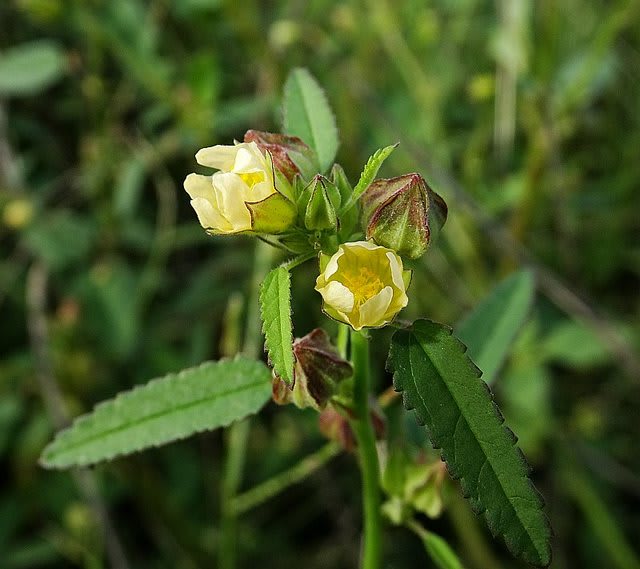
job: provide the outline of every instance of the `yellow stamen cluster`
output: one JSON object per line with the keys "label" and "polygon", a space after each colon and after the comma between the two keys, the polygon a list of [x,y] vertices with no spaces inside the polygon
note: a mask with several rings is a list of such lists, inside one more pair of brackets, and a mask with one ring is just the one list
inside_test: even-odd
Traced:
{"label": "yellow stamen cluster", "polygon": [[351,267],[347,267],[344,272],[341,279],[343,283],[348,289],[352,291],[356,305],[362,304],[380,292],[385,286],[380,277],[373,272],[370,267],[360,266],[357,271],[352,271]]}

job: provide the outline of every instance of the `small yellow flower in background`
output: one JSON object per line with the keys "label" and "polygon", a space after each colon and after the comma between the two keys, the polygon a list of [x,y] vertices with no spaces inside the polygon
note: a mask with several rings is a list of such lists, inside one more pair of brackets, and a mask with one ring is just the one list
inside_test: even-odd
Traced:
{"label": "small yellow flower in background", "polygon": [[332,257],[321,259],[321,272],[316,281],[316,290],[323,296],[323,309],[327,315],[358,330],[364,327],[380,327],[389,323],[408,302],[406,292],[411,272],[403,270],[402,260],[393,250],[365,241],[343,243]]}
{"label": "small yellow flower in background", "polygon": [[273,170],[269,156],[262,153],[255,141],[231,146],[219,145],[201,149],[196,155],[196,159],[199,164],[220,170],[211,176],[200,175],[193,173],[188,175],[183,186],[191,198],[191,204],[195,211],[202,226],[210,232],[220,234],[229,234],[252,230],[252,218],[250,210],[246,204],[260,202],[276,193]]}

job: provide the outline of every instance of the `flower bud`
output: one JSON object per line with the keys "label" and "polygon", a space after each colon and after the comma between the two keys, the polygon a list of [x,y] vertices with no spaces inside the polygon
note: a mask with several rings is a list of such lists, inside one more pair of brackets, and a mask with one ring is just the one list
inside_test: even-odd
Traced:
{"label": "flower bud", "polygon": [[393,249],[407,259],[415,259],[423,255],[432,240],[434,241],[447,216],[447,207],[443,199],[431,189],[419,174],[413,173],[390,179],[375,180],[365,191],[361,198],[364,225],[367,239],[371,239],[378,244]]}
{"label": "flower bud", "polygon": [[[330,178],[333,184],[338,188],[341,199],[341,204],[347,203],[353,192],[353,188],[350,183],[342,167],[337,163],[333,165],[330,175]],[[339,222],[339,233],[340,241],[348,241],[356,229],[359,215],[359,209],[354,207],[341,214]]]}
{"label": "flower bud", "polygon": [[272,155],[274,168],[282,173],[288,181],[292,182],[295,176],[299,174],[308,179],[316,169],[314,165],[314,155],[312,150],[298,137],[252,130],[248,130],[244,136],[244,142],[255,142],[263,152],[268,152]]}
{"label": "flower bud", "polygon": [[295,360],[293,389],[289,388],[281,378],[275,378],[273,384],[273,397],[277,404],[286,404],[292,402],[299,408],[312,407],[318,410],[323,409],[334,394],[338,383],[351,376],[353,372],[351,364],[343,359],[331,343],[326,332],[321,329],[315,329],[304,337],[294,340],[293,349]]}
{"label": "flower bud", "polygon": [[349,325],[357,331],[365,327],[380,327],[389,323],[408,302],[406,291],[412,272],[403,270],[402,259],[393,250],[365,241],[343,243],[339,246],[337,252],[330,257],[321,254],[320,263],[321,272],[317,279],[315,289],[323,296],[323,311],[332,318]]}
{"label": "flower bud", "polygon": [[299,209],[303,214],[303,218],[304,226],[310,230],[315,230],[336,229],[338,222],[336,211],[339,208],[341,199],[339,190],[335,185],[322,175],[317,174],[301,193],[298,202]]}
{"label": "flower bud", "polygon": [[[340,406],[341,411],[338,409],[339,405],[334,402],[326,407],[321,413],[319,419],[319,430],[327,438],[336,442],[343,448],[348,451],[352,451],[357,447],[357,442],[350,421],[353,417],[353,412],[349,409]],[[380,440],[384,439],[386,432],[386,421],[383,413],[373,398],[371,398],[370,417],[376,440]]]}
{"label": "flower bud", "polygon": [[413,516],[414,511],[420,512],[431,518],[436,518],[441,515],[443,508],[443,501],[442,490],[446,469],[445,464],[435,455],[431,457],[422,455],[415,458],[411,457],[404,449],[392,448],[383,469],[382,484],[390,499],[383,507],[384,513],[390,518],[393,523],[400,524],[408,518]]}

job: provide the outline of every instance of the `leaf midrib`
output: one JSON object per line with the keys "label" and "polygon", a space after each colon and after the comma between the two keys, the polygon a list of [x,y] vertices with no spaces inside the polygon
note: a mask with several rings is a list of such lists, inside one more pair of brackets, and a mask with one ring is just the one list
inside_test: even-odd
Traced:
{"label": "leaf midrib", "polygon": [[[416,339],[416,343],[429,359],[438,373],[440,381],[444,384],[447,390],[455,402],[460,415],[463,419],[473,434],[475,439],[483,452],[485,463],[490,466],[494,475],[497,480],[509,506],[514,512],[522,527],[527,538],[540,558],[542,558],[536,544],[529,534],[528,527],[523,521],[519,514],[518,510],[512,504],[508,494],[505,489],[500,476],[498,476],[495,467],[490,459],[485,447],[472,425],[463,412],[460,403],[446,381],[444,381],[441,369],[430,355],[424,348],[421,342],[417,340],[417,334],[414,330],[412,334]],[[409,349],[409,358],[411,373],[411,378],[417,394],[421,401],[423,406],[427,408],[424,397],[422,396],[415,378],[414,367],[411,355],[412,351]]]}
{"label": "leaf midrib", "polygon": [[[239,387],[214,394],[176,406],[172,407],[167,411],[159,411],[148,415],[134,422],[125,423],[104,431],[95,434],[71,444],[66,444],[63,450],[56,452],[52,449],[50,457],[55,456],[59,458],[85,445],[100,439],[105,438],[128,428],[137,427],[145,423],[163,416],[167,416],[205,403],[215,399],[221,399],[268,383],[263,380]],[[65,442],[62,438],[57,442]]]}

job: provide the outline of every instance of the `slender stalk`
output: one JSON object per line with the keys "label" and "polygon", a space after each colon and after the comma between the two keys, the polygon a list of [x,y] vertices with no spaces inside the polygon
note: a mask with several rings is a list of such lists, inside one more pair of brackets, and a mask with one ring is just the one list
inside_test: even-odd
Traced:
{"label": "slender stalk", "polygon": [[[232,425],[225,433],[225,459],[221,487],[220,536],[218,550],[218,569],[234,569],[237,564],[237,514],[233,507],[234,499],[240,486],[245,462],[247,441],[250,430],[250,420],[246,419]],[[251,286],[247,304],[247,315],[243,351],[247,355],[251,357],[257,357],[261,351],[261,335],[259,305],[259,290],[261,282],[271,265],[272,259],[272,250],[268,244],[258,241],[255,245]]]}
{"label": "slender stalk", "polygon": [[373,426],[371,422],[369,404],[369,349],[368,338],[360,332],[351,331],[351,351],[354,370],[354,404],[355,418],[352,423],[357,442],[363,483],[364,535],[364,544],[361,565],[362,569],[377,569],[381,566],[382,550],[382,527],[380,507],[381,503],[379,480],[379,466]]}
{"label": "slender stalk", "polygon": [[307,456],[291,468],[261,483],[247,491],[235,497],[232,503],[232,509],[236,515],[240,515],[272,498],[291,486],[303,480],[315,472],[330,460],[341,452],[341,448],[335,443],[331,442],[326,444],[318,450]]}
{"label": "slender stalk", "polygon": [[315,257],[317,257],[317,251],[311,251],[295,257],[283,265],[288,271]]}

